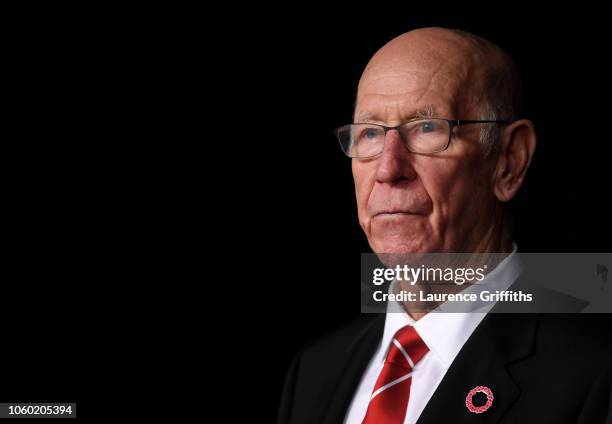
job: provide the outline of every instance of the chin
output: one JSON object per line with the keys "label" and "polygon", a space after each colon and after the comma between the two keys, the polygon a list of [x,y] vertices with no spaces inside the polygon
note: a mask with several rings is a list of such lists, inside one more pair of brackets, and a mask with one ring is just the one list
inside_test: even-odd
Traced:
{"label": "chin", "polygon": [[427,239],[407,239],[385,238],[383,239],[376,239],[371,241],[370,245],[374,253],[377,255],[380,262],[389,267],[393,267],[397,265],[411,265],[418,264],[423,259],[421,254],[429,253],[437,251],[434,246]]}
{"label": "chin", "polygon": [[402,254],[425,253],[436,252],[440,247],[432,234],[432,232],[426,220],[420,219],[415,219],[412,215],[403,219],[377,219],[372,222],[369,240],[370,246],[375,253]]}
{"label": "chin", "polygon": [[370,245],[373,251],[378,254],[403,254],[426,253],[438,252],[437,246],[428,239],[418,238],[399,238],[391,237],[393,238],[371,239]]}

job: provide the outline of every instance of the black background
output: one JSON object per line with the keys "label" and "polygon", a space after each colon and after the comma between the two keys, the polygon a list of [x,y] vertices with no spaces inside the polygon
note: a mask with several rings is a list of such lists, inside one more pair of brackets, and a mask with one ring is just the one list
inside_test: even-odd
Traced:
{"label": "black background", "polygon": [[[447,9],[441,5],[400,10],[378,4],[337,13],[314,7],[239,8],[222,17],[211,11],[174,10],[31,10],[21,14],[9,38],[11,77],[6,84],[20,95],[11,100],[9,115],[15,125],[4,160],[7,249],[4,259],[8,270],[1,316],[7,339],[1,346],[4,373],[0,387],[0,399],[8,401],[77,401],[82,416],[113,413],[104,402],[117,397],[131,399],[153,390],[163,400],[196,383],[199,397],[220,381],[209,374],[230,369],[249,376],[240,408],[264,422],[274,421],[286,368],[300,346],[359,314],[359,259],[369,248],[357,221],[350,163],[342,154],[331,131],[351,119],[357,82],[364,65],[379,47],[401,33],[423,26],[443,26],[471,31],[498,44],[515,58],[526,85],[525,117],[534,120],[539,137],[537,151],[524,187],[512,205],[517,215],[516,241],[522,252],[609,252],[610,89],[607,23],[597,21],[601,11],[588,10],[533,14],[531,10]],[[196,358],[194,368],[204,367],[204,376],[184,368],[184,340],[204,345],[214,359]],[[164,275],[159,270],[176,253],[181,263]],[[218,291],[200,291],[213,285]],[[222,268],[222,279],[213,273]]]}

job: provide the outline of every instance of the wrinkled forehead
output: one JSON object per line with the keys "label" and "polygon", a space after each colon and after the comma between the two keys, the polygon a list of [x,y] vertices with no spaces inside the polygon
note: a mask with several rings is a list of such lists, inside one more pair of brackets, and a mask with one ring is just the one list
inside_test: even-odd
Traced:
{"label": "wrinkled forehead", "polygon": [[455,119],[465,119],[474,118],[473,111],[478,100],[482,79],[482,73],[476,65],[475,56],[465,51],[447,51],[413,52],[409,51],[386,52],[380,57],[375,56],[366,68],[359,83],[355,113],[355,121],[383,121],[389,124],[419,116],[434,116]]}

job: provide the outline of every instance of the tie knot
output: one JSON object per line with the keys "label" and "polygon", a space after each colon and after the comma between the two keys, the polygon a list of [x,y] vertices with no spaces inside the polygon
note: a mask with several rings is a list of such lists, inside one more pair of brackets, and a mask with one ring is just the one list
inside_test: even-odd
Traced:
{"label": "tie knot", "polygon": [[393,338],[387,355],[386,362],[406,368],[411,369],[416,365],[429,350],[427,346],[420,337],[413,326],[405,326],[396,332]]}

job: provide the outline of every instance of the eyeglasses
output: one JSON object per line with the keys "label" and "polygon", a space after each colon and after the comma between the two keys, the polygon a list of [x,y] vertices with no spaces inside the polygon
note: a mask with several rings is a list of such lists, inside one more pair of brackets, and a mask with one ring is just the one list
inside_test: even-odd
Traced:
{"label": "eyeglasses", "polygon": [[402,138],[406,147],[410,152],[424,154],[437,153],[447,149],[451,140],[453,128],[457,126],[469,124],[508,124],[508,121],[490,120],[453,120],[438,118],[419,118],[394,127],[388,127],[383,125],[362,123],[355,123],[342,126],[334,130],[343,151],[348,157],[364,159],[374,157],[382,153],[386,134],[392,130],[397,130]]}

